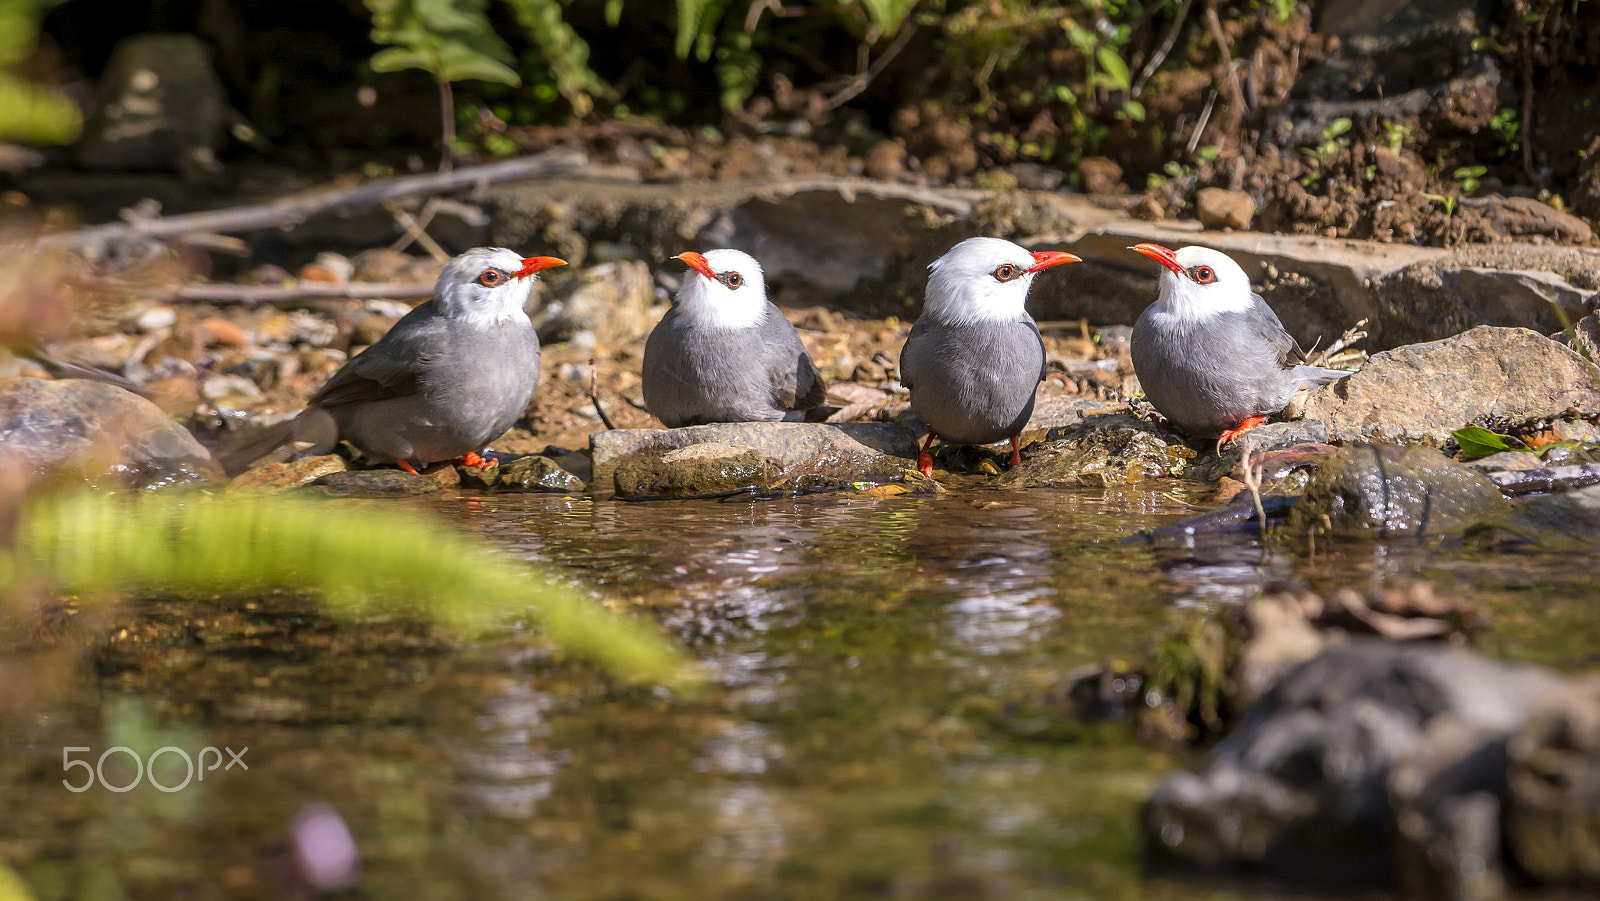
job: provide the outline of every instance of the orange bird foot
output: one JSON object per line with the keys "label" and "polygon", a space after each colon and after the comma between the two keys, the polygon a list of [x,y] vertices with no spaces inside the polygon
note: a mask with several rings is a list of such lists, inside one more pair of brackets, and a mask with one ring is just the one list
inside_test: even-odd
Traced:
{"label": "orange bird foot", "polygon": [[464,455],[454,460],[454,464],[475,468],[484,469],[496,467],[499,462],[497,458],[485,458],[470,450]]}
{"label": "orange bird foot", "polygon": [[1238,426],[1223,433],[1218,439],[1217,448],[1219,455],[1222,446],[1238,437],[1247,431],[1266,423],[1267,417],[1260,415],[1256,415],[1247,418]]}
{"label": "orange bird foot", "polygon": [[407,461],[402,459],[398,459],[393,462],[403,471],[413,474],[419,474],[417,470]]}
{"label": "orange bird foot", "polygon": [[1015,467],[1021,465],[1020,448],[1020,436],[1015,436],[1010,439],[1012,453],[1008,464],[1008,468]]}
{"label": "orange bird foot", "polygon": [[934,436],[930,433],[923,442],[919,449],[917,466],[918,470],[922,475],[931,477],[933,464],[930,449]]}

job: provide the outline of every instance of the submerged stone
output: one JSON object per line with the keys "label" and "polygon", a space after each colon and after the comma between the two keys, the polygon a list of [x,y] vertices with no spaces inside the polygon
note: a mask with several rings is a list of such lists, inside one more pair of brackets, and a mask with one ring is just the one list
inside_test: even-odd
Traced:
{"label": "submerged stone", "polygon": [[1564,493],[1531,498],[1521,502],[1509,511],[1488,520],[1472,530],[1474,540],[1507,541],[1512,544],[1531,544],[1550,551],[1585,551],[1600,546],[1600,484]]}
{"label": "submerged stone", "polygon": [[1506,814],[1506,843],[1520,868],[1544,884],[1600,886],[1600,678],[1591,677],[1543,699],[1509,743],[1509,801]]}
{"label": "submerged stone", "polygon": [[437,480],[427,475],[386,469],[376,470],[337,472],[320,477],[305,489],[329,497],[352,498],[399,498],[415,496],[439,491],[442,487]]}
{"label": "submerged stone", "polygon": [[463,468],[463,483],[471,486],[508,491],[533,491],[572,492],[584,490],[585,482],[545,455],[529,455],[487,469]]}
{"label": "submerged stone", "polygon": [[1072,485],[1099,487],[1133,484],[1145,479],[1171,476],[1180,471],[1195,454],[1176,434],[1129,415],[1112,414],[1086,417],[1081,424],[1059,433],[1052,432],[1049,440],[1035,445],[1022,463],[1001,477],[997,487],[1018,488]]}
{"label": "submerged stone", "polygon": [[615,470],[614,483],[618,496],[629,498],[679,498],[712,496],[740,490],[766,488],[774,481],[773,468],[756,448],[713,442],[691,445],[661,454],[646,454],[626,460]]}
{"label": "submerged stone", "polygon": [[1316,527],[1337,534],[1364,534],[1379,537],[1432,535],[1462,529],[1506,511],[1510,506],[1491,479],[1428,448],[1367,445],[1343,449],[1328,457],[1306,488],[1302,499],[1292,510],[1287,528],[1296,534]]}
{"label": "submerged stone", "polygon": [[[1399,865],[1387,836],[1393,835],[1392,770],[1421,752],[1443,762],[1490,754],[1518,728],[1534,703],[1561,684],[1559,677],[1542,669],[1504,665],[1465,650],[1376,640],[1359,640],[1323,651],[1287,674],[1252,707],[1236,730],[1217,746],[1203,771],[1170,776],[1156,788],[1144,807],[1143,824],[1151,850],[1168,859],[1210,867],[1243,867],[1298,879],[1337,879],[1341,882],[1394,882]],[[1449,798],[1495,792],[1493,767],[1473,771],[1479,779],[1452,786]],[[1448,748],[1429,747],[1430,733],[1446,718],[1461,726],[1451,734],[1463,742]],[[1410,770],[1414,786],[1448,775],[1419,762]],[[1404,793],[1421,805],[1427,792],[1409,789]],[[1458,864],[1470,869],[1475,865],[1464,856]],[[1493,859],[1479,861],[1477,866],[1496,866]]]}

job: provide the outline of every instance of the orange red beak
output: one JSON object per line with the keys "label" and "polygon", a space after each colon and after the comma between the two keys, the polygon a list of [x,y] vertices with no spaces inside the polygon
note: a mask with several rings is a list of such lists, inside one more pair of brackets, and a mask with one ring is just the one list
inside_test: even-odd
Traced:
{"label": "orange red beak", "polygon": [[1160,245],[1143,243],[1129,248],[1158,262],[1173,272],[1181,275],[1184,274],[1184,267],[1177,261],[1174,251]]}
{"label": "orange red beak", "polygon": [[544,270],[561,266],[567,265],[566,261],[555,257],[532,257],[521,259],[522,266],[517,272],[513,273],[513,278],[519,279],[527,277]]}
{"label": "orange red beak", "polygon": [[693,251],[680,254],[674,257],[709,279],[715,279],[716,275],[703,255]]}
{"label": "orange red beak", "polygon": [[1081,258],[1069,253],[1058,251],[1039,251],[1031,254],[1035,262],[1027,271],[1031,273],[1062,264],[1076,262],[1081,262]]}

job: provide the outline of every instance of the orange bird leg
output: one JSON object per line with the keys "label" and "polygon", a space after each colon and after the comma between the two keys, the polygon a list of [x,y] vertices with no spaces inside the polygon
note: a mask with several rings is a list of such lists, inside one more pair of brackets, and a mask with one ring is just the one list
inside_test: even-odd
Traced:
{"label": "orange bird leg", "polygon": [[923,442],[919,450],[917,467],[919,471],[922,475],[931,477],[932,473],[932,459],[930,450],[931,444],[934,439],[934,435],[930,432]]}
{"label": "orange bird leg", "polygon": [[1013,436],[1010,440],[1012,451],[1008,466],[1008,468],[1019,466],[1022,462],[1020,456],[1020,436]]}
{"label": "orange bird leg", "polygon": [[419,474],[417,470],[407,461],[402,459],[398,459],[394,461],[399,468],[404,471],[413,474]]}
{"label": "orange bird leg", "polygon": [[498,459],[494,458],[484,458],[474,451],[470,451],[461,457],[457,458],[453,461],[456,464],[474,468],[486,469],[494,467],[498,465]]}
{"label": "orange bird leg", "polygon": [[1254,415],[1246,419],[1238,426],[1225,432],[1219,437],[1217,446],[1219,454],[1221,447],[1251,429],[1258,427],[1267,421],[1267,417],[1260,415]]}

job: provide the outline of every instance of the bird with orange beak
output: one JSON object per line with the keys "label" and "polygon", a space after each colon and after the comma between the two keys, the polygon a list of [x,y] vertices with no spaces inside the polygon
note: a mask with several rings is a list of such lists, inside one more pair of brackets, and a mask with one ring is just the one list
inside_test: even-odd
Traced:
{"label": "bird with orange beak", "polygon": [[1306,365],[1304,352],[1259,295],[1254,293],[1244,270],[1223,252],[1190,245],[1174,251],[1156,244],[1140,244],[1129,248],[1163,265],[1159,298],[1140,315],[1132,332],[1131,353],[1136,374],[1150,404],[1177,428],[1201,437],[1218,439],[1217,448],[1283,410],[1299,389],[1332,382],[1350,373]]}
{"label": "bird with orange beak", "polygon": [[1040,332],[1024,306],[1034,276],[1045,269],[1081,259],[1063,251],[1030,252],[1009,240],[975,236],[960,243],[930,265],[924,306],[908,337],[901,354],[900,381],[910,392],[911,413],[929,429],[918,454],[918,469],[927,476],[932,470],[931,443],[936,436],[953,445],[980,445],[1010,439],[1012,466],[1021,463],[1019,436],[1032,414],[1037,386],[1045,377],[1046,356]]}
{"label": "bird with orange beak", "polygon": [[512,426],[529,405],[540,376],[540,345],[533,325],[524,309],[537,273],[566,263],[554,257],[523,257],[510,249],[482,247],[467,251],[447,263],[436,284],[434,297],[414,308],[377,341],[338,370],[294,419],[278,424],[220,455],[225,469],[234,473],[289,441],[310,443],[309,453],[327,453],[342,439],[367,454],[412,471],[431,463],[455,459],[469,465],[490,465],[477,452]]}
{"label": "bird with orange beak", "polygon": [[642,370],[645,407],[669,428],[719,422],[798,421],[825,400],[826,387],[793,325],[767,298],[762,270],[755,258],[735,249],[717,249],[702,253],[688,252],[674,257],[690,266],[671,308],[647,338]]}

